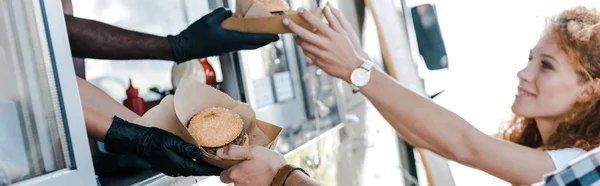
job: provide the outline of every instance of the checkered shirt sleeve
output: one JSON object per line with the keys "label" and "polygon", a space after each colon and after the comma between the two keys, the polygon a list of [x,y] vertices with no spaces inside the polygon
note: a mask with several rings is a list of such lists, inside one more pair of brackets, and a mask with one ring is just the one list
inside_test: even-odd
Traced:
{"label": "checkered shirt sleeve", "polygon": [[600,148],[596,148],[577,158],[570,162],[566,168],[549,173],[545,175],[542,182],[532,185],[535,186],[600,186]]}

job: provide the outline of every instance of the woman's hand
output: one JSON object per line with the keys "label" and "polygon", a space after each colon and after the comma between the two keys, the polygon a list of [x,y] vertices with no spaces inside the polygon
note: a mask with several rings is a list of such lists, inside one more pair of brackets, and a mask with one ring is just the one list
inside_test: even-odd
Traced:
{"label": "woman's hand", "polygon": [[286,162],[282,155],[269,149],[259,146],[244,146],[230,145],[217,151],[217,156],[222,159],[229,160],[245,160],[222,172],[220,178],[223,183],[229,183],[233,182],[236,186],[253,185],[270,185],[278,170],[286,164]]}
{"label": "woman's hand", "polygon": [[330,25],[328,25],[308,11],[299,8],[300,15],[317,30],[312,32],[305,29],[288,19],[284,19],[284,24],[293,32],[299,36],[299,44],[303,49],[306,55],[318,66],[331,75],[349,82],[351,72],[362,64],[364,60],[356,51],[350,38],[353,38],[358,44],[358,38],[353,34],[354,37],[349,37],[346,30],[351,28],[347,21],[337,9],[337,18],[332,11],[330,6],[325,7],[325,15]]}
{"label": "woman's hand", "polygon": [[364,59],[368,59],[369,57],[362,47],[360,40],[358,36],[352,27],[351,23],[346,19],[344,15],[340,10],[333,7],[332,7],[330,3],[328,1],[327,5],[327,9],[328,7],[331,11],[332,14],[328,13],[330,12],[325,12],[325,16],[330,17],[335,16],[339,22],[340,24],[346,32],[347,36],[350,40],[357,54]]}

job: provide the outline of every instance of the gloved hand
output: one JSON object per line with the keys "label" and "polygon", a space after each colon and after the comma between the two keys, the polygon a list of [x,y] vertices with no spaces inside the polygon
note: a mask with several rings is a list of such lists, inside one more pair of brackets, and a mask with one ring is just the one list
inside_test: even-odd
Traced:
{"label": "gloved hand", "polygon": [[280,39],[277,35],[265,34],[261,34],[243,33],[235,31],[226,30],[221,27],[222,22],[226,19],[232,16],[232,12],[224,8],[220,8],[215,10],[211,13],[203,17],[192,24],[186,29],[176,36],[169,35],[167,38],[172,46],[176,61],[178,63],[184,62],[192,59],[220,55],[229,52],[238,50],[255,49],[263,46]]}
{"label": "gloved hand", "polygon": [[169,176],[202,176],[219,175],[222,169],[213,166],[201,161],[200,158],[203,154],[201,150],[195,146],[184,141],[179,137],[161,129],[153,127],[152,128],[130,123],[115,116],[105,138],[105,147],[108,152],[119,154],[134,154],[147,161],[163,173]]}

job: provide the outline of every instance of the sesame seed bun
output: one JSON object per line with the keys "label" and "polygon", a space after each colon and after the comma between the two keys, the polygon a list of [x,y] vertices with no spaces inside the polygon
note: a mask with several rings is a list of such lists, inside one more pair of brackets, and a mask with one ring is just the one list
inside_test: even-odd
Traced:
{"label": "sesame seed bun", "polygon": [[206,150],[209,148],[218,148],[237,142],[238,145],[246,142],[242,139],[247,139],[247,136],[244,131],[243,128],[244,123],[240,116],[236,113],[228,109],[220,107],[214,107],[202,111],[194,116],[189,123],[188,130],[197,143]]}
{"label": "sesame seed bun", "polygon": [[279,12],[289,10],[289,6],[287,2],[284,0],[258,0],[256,1],[264,5],[269,11],[270,12]]}

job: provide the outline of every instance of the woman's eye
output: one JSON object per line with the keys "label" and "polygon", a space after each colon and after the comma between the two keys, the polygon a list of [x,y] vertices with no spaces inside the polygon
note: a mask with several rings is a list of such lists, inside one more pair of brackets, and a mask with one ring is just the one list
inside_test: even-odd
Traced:
{"label": "woman's eye", "polygon": [[542,68],[544,69],[548,69],[552,70],[553,68],[553,67],[550,63],[546,61],[542,61],[541,64],[542,62]]}

